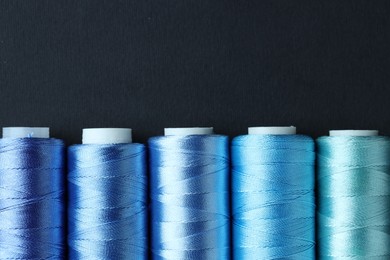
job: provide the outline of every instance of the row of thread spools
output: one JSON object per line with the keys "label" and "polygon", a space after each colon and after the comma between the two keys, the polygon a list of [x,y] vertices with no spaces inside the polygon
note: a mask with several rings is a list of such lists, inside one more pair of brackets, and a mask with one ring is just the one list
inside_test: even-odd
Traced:
{"label": "row of thread spools", "polygon": [[329,136],[318,138],[316,144],[309,136],[295,135],[295,127],[260,127],[249,129],[249,134],[235,137],[230,144],[227,136],[213,134],[212,128],[188,128],[166,129],[164,136],[150,138],[147,146],[131,143],[131,129],[83,129],[83,144],[70,146],[67,150],[61,140],[49,138],[49,128],[4,128],[0,146],[0,259],[139,259],[310,259],[390,259],[390,138],[378,135],[377,131],[333,131]]}

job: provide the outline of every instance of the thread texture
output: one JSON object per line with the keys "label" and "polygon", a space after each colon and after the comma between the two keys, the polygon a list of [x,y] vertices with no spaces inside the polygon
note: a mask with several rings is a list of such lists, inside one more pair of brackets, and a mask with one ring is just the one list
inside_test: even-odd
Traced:
{"label": "thread texture", "polygon": [[64,259],[65,239],[64,189],[64,144],[61,140],[38,138],[5,138],[0,140],[0,259]]}
{"label": "thread texture", "polygon": [[232,192],[233,252],[234,259],[315,259],[315,233],[314,168],[315,157],[314,142],[310,137],[299,135],[245,135],[234,138],[232,142]]}
{"label": "thread texture", "polygon": [[318,146],[318,209],[317,213],[318,223],[318,254],[320,259],[390,259],[390,145],[390,140],[386,137],[375,136],[365,137],[335,136],[333,137],[322,137],[317,140]]}
{"label": "thread texture", "polygon": [[147,183],[145,161],[145,147],[140,144],[116,144],[106,145],[84,144],[69,147],[69,172],[68,176],[69,194],[69,206],[68,210],[69,232],[68,238],[70,259],[147,259],[147,208],[146,204],[147,192]]}
{"label": "thread texture", "polygon": [[151,203],[152,253],[153,259],[169,259],[173,260],[194,259],[230,259],[229,200],[229,193],[228,189],[229,171],[228,137],[224,136],[212,135],[193,135],[189,136],[174,136],[156,137],[149,139],[150,155],[151,187]]}

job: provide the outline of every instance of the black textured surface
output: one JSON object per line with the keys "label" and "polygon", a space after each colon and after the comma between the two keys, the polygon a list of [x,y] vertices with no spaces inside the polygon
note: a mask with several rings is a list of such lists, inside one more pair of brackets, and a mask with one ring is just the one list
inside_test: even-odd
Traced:
{"label": "black textured surface", "polygon": [[135,141],[144,142],[148,137],[163,134],[163,127],[194,126],[215,126],[216,132],[232,136],[245,133],[247,126],[264,125],[296,125],[299,132],[316,136],[326,134],[329,129],[356,128],[374,128],[390,136],[389,87],[390,73],[390,1],[345,1],[308,1],[274,0],[265,1],[209,0],[153,0],[131,1],[109,0],[40,1],[0,0],[0,126],[50,126],[54,136],[66,139],[68,143],[80,142],[82,127],[133,127]]}

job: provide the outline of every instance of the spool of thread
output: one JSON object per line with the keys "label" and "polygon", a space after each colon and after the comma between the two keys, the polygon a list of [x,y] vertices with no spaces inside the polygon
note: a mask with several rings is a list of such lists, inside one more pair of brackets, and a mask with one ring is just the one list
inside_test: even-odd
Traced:
{"label": "spool of thread", "polygon": [[314,141],[309,137],[301,135],[295,135],[296,131],[295,127],[257,127],[248,129],[249,135],[238,136],[232,140],[232,211],[233,233],[233,259],[315,259],[315,234],[314,167],[315,160]]}
{"label": "spool of thread", "polygon": [[83,144],[70,146],[68,152],[69,172],[68,176],[69,202],[68,210],[69,230],[68,238],[70,259],[147,259],[147,253],[147,184],[145,154],[145,145],[131,143],[131,129],[102,128],[104,129],[83,129]]}
{"label": "spool of thread", "polygon": [[390,259],[390,141],[388,137],[377,136],[378,132],[369,130],[344,130],[340,131],[331,131],[330,136],[321,137],[317,140],[318,148],[317,156],[318,168],[317,178],[318,204],[317,214],[318,228],[318,255],[320,259]]}
{"label": "spool of thread", "polygon": [[212,128],[199,128],[173,129],[165,129],[165,136],[149,138],[150,159],[151,201],[152,259],[168,259],[172,260],[195,259],[230,259],[229,210],[229,196],[228,191],[229,169],[228,137],[212,134]]}
{"label": "spool of thread", "polygon": [[64,144],[61,140],[49,138],[49,128],[19,127],[3,128],[3,139],[0,139],[0,259],[64,259],[65,249],[65,235],[64,186]]}

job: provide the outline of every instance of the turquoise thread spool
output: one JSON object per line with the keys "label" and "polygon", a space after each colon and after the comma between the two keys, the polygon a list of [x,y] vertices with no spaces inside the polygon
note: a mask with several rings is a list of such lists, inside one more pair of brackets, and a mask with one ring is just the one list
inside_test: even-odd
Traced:
{"label": "turquoise thread spool", "polygon": [[377,131],[363,130],[364,131],[353,130],[349,131],[331,131],[329,137],[321,137],[317,140],[318,146],[317,158],[318,162],[317,184],[318,200],[317,218],[318,222],[318,255],[320,259],[390,259],[390,141],[388,137],[377,136]]}

